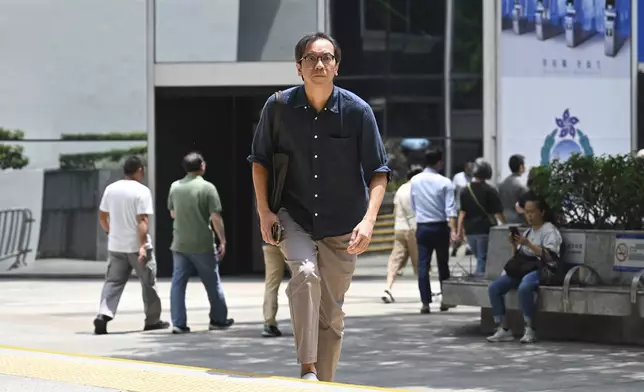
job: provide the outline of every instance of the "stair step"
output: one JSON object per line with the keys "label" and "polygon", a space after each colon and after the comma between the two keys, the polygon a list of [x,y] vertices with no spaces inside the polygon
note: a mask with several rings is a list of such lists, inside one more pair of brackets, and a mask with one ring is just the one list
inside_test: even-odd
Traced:
{"label": "stair step", "polygon": [[394,240],[394,238],[392,237],[382,237],[378,238],[372,238],[370,242],[372,244],[380,244],[384,243],[393,244]]}
{"label": "stair step", "polygon": [[380,214],[377,216],[377,220],[393,220],[395,217],[393,213],[388,213],[390,214]]}
{"label": "stair step", "polygon": [[393,228],[394,226],[394,222],[392,221],[376,221],[374,225],[375,228],[382,227]]}
{"label": "stair step", "polygon": [[376,229],[372,232],[374,236],[379,235],[388,235],[393,236],[396,230],[387,228],[385,229]]}
{"label": "stair step", "polygon": [[390,252],[393,250],[393,246],[387,245],[378,245],[376,246],[369,246],[365,253],[375,253],[386,252]]}

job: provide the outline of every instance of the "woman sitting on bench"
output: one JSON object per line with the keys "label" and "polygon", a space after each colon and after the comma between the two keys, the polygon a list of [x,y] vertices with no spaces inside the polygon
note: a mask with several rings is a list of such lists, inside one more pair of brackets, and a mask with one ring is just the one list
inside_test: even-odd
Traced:
{"label": "woman sitting on bench", "polygon": [[486,339],[490,342],[501,342],[515,340],[506,323],[505,316],[506,311],[504,297],[510,290],[517,289],[519,301],[525,324],[525,331],[520,343],[533,343],[537,340],[532,321],[536,306],[534,294],[540,285],[541,260],[545,258],[558,260],[563,237],[552,222],[552,218],[546,202],[531,191],[525,198],[525,215],[529,228],[521,235],[516,228],[512,227],[508,237],[512,245],[512,258],[505,267],[506,272],[489,285],[488,291],[494,319],[498,326],[496,333]]}

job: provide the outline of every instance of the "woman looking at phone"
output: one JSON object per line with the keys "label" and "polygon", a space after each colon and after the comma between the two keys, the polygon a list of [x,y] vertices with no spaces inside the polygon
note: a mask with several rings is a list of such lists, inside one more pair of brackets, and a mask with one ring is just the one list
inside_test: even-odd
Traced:
{"label": "woman looking at phone", "polygon": [[[551,252],[559,258],[562,239],[560,232],[551,221],[550,211],[544,200],[531,192],[525,203],[524,212],[529,228],[521,235],[516,227],[511,227],[508,237],[512,247],[512,258],[526,260],[526,264],[532,258],[541,258],[545,252]],[[532,322],[535,309],[535,299],[534,295],[540,284],[539,270],[534,270],[527,273],[521,278],[514,277],[504,274],[491,283],[488,290],[494,321],[498,326],[495,334],[486,339],[490,342],[512,341],[514,338],[506,323],[505,316],[506,311],[504,297],[511,289],[517,289],[520,304],[525,324],[525,331],[520,343],[535,343],[536,335]]]}

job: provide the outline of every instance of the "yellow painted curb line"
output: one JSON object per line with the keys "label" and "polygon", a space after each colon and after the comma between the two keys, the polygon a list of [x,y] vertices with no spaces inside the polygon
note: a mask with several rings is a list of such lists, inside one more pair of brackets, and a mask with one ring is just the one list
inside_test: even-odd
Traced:
{"label": "yellow painted curb line", "polygon": [[[83,354],[58,352],[21,347],[0,345],[0,350],[37,354],[53,355],[71,358],[94,360],[125,364],[155,366],[203,373],[204,376],[198,375],[167,373],[136,368],[117,367],[113,366],[108,367],[95,363],[75,363],[71,367],[61,359],[0,354],[0,373],[25,377],[83,384],[101,387],[141,392],[156,392],[161,388],[167,390],[172,383],[178,387],[184,382],[183,386],[190,386],[190,392],[215,391],[214,386],[222,387],[222,391],[235,391],[237,387],[247,388],[262,379],[291,382],[293,386],[283,384],[261,385],[263,391],[287,392],[292,391],[308,391],[307,385],[311,383],[342,388],[375,391],[404,392],[404,390],[339,383],[315,382],[294,378],[208,368],[100,356]],[[228,379],[224,377],[203,377],[216,372],[223,376],[243,376],[253,380]]]}

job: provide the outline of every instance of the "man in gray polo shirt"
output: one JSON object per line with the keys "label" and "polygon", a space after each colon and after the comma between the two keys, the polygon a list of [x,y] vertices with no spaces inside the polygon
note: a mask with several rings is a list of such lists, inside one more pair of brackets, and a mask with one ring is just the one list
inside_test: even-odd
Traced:
{"label": "man in gray polo shirt", "polygon": [[510,224],[524,224],[525,222],[523,218],[516,210],[516,204],[521,196],[528,190],[521,180],[520,178],[525,171],[525,158],[521,155],[512,155],[509,160],[509,167],[512,173],[500,183],[498,189],[503,208],[503,214],[506,218],[506,222]]}

